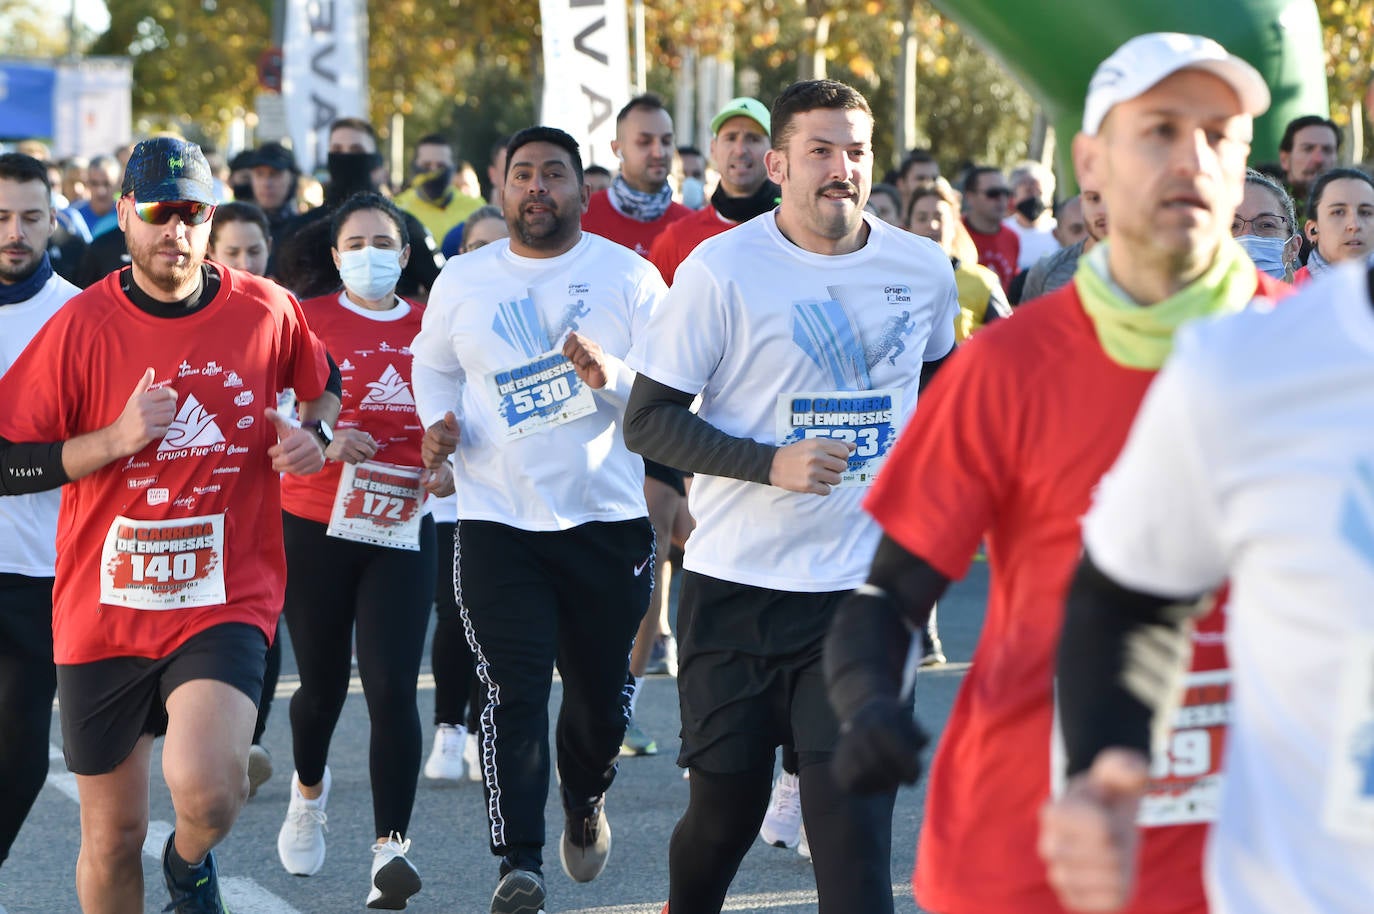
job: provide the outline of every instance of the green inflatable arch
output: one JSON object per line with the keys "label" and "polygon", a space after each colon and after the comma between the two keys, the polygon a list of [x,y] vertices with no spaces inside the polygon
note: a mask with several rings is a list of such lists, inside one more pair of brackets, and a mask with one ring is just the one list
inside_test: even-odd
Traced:
{"label": "green inflatable arch", "polygon": [[1253,64],[1266,79],[1274,99],[1268,114],[1257,120],[1251,162],[1275,161],[1284,126],[1296,116],[1329,113],[1320,20],[1312,0],[1019,0],[934,0],[936,6],[966,29],[1032,93],[1055,128],[1063,176],[1073,175],[1068,155],[1070,140],[1080,128],[1084,93],[1095,66],[1129,37],[1151,31],[1176,31],[1207,35]]}

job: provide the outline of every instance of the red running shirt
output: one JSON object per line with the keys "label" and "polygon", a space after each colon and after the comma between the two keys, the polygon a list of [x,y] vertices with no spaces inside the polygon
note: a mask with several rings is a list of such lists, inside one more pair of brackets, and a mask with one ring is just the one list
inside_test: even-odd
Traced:
{"label": "red running shirt", "polygon": [[651,222],[643,222],[627,217],[616,210],[609,200],[608,191],[602,190],[591,195],[587,211],[582,215],[581,226],[583,230],[599,235],[634,251],[647,259],[652,245],[659,234],[669,225],[692,214],[693,210],[676,202],[671,202],[668,208],[658,219]]}
{"label": "red running shirt", "polygon": [[1011,281],[1018,272],[1017,267],[1020,254],[1020,238],[1013,230],[1002,224],[994,235],[977,232],[965,223],[965,227],[974,242],[979,254],[979,263],[987,267],[997,274],[1003,290],[1010,288]]}
{"label": "red running shirt", "polygon": [[[146,367],[154,368],[156,386],[170,386],[178,394],[176,419],[164,438],[65,487],[59,516],[53,622],[55,659],[58,664],[84,663],[115,656],[163,657],[203,629],[229,621],[256,625],[269,640],[274,634],[285,585],[278,476],[267,453],[278,437],[264,414],[282,388],[293,387],[305,401],[321,396],[329,374],[324,346],[309,329],[295,299],[273,282],[215,265],[223,281],[211,303],[184,318],[160,318],[141,311],[122,293],[118,270],[74,298],[52,318],[0,382],[0,435],[17,442],[66,440],[110,425],[120,414]],[[136,581],[143,600],[156,598],[172,605],[158,611],[102,602],[106,576],[125,592]],[[222,579],[226,598],[214,605],[176,606],[207,580]],[[221,516],[219,532],[211,534],[209,518]]]}
{"label": "red running shirt", "polygon": [[[1020,309],[1014,320],[994,323],[971,339],[936,377],[864,504],[892,539],[951,579],[963,578],[979,543],[985,540],[993,574],[982,634],[931,767],[913,886],[921,907],[940,914],[1062,914],[1036,851],[1038,811],[1050,796],[1053,675],[1064,601],[1081,551],[1080,518],[1089,507],[1093,487],[1115,460],[1154,372],[1124,368],[1105,356],[1072,283]],[[1207,910],[1201,875],[1205,824],[1149,828],[1144,835],[1137,893],[1129,914],[1201,914]],[[1226,664],[1214,633],[1220,620],[1211,617],[1199,631],[1193,671],[1213,670]],[[1261,276],[1260,293],[1273,294],[1277,286]],[[1216,766],[1220,742],[1207,748]],[[1174,779],[1164,789],[1175,794],[1181,785]]]}
{"label": "red running shirt", "polygon": [[[300,305],[313,331],[320,337],[339,366],[343,384],[343,400],[335,429],[359,428],[371,435],[380,446],[372,461],[420,468],[420,443],[424,433],[413,399],[410,345],[419,331],[424,308],[400,299],[392,311],[364,313],[340,302],[343,292],[307,300]],[[320,473],[305,477],[285,476],[282,481],[282,508],[296,516],[327,524],[344,464],[330,461]]]}
{"label": "red running shirt", "polygon": [[662,231],[652,243],[648,258],[659,270],[665,283],[671,287],[677,269],[690,253],[703,241],[739,224],[726,219],[718,214],[714,207],[708,204],[705,208],[675,222]]}

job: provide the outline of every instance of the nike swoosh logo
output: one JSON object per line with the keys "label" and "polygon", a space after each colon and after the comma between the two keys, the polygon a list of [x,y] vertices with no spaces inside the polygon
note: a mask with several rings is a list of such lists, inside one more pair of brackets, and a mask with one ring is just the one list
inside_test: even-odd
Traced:
{"label": "nike swoosh logo", "polygon": [[645,569],[651,560],[652,556],[648,557],[641,563],[632,570],[635,577],[639,577]]}

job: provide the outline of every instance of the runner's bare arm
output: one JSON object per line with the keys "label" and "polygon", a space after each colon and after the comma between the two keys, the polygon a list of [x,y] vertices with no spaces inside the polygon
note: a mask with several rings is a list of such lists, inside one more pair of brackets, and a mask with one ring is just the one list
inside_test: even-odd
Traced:
{"label": "runner's bare arm", "polygon": [[323,467],[325,459],[324,444],[316,433],[306,426],[319,420],[332,425],[337,418],[341,405],[339,397],[327,390],[316,399],[300,402],[299,409],[302,426],[293,426],[271,409],[267,410],[268,416],[276,425],[280,440],[267,451],[273,460],[273,470],[296,475],[307,475],[317,472]]}

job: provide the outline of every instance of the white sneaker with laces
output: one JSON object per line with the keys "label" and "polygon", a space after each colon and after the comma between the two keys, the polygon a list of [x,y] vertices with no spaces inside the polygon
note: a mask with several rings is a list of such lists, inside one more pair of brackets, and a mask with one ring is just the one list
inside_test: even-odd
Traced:
{"label": "white sneaker with laces", "polygon": [[483,772],[480,754],[479,735],[475,732],[467,732],[463,754],[463,758],[466,769],[467,776],[470,781],[479,782],[483,781]]}
{"label": "white sneaker with laces", "polygon": [[760,831],[760,837],[767,843],[776,847],[791,848],[797,847],[801,839],[802,818],[798,775],[782,771],[774,785],[767,810]]}
{"label": "white sneaker with laces", "polygon": [[376,843],[372,847],[371,888],[365,906],[370,909],[401,910],[406,908],[407,900],[421,889],[421,879],[415,867],[406,857],[411,845],[409,838],[403,841],[398,833],[393,832],[385,842]]}
{"label": "white sneaker with laces", "polygon": [[300,876],[312,876],[323,867],[326,851],[324,835],[327,819],[325,810],[332,780],[329,768],[325,767],[322,793],[318,799],[310,800],[301,794],[299,776],[293,772],[288,810],[278,835],[277,846],[280,861],[288,873]]}
{"label": "white sneaker with laces", "polygon": [[460,725],[440,724],[436,728],[432,750],[423,769],[426,778],[433,780],[459,781],[464,777],[465,763],[464,755],[467,736],[466,729]]}

